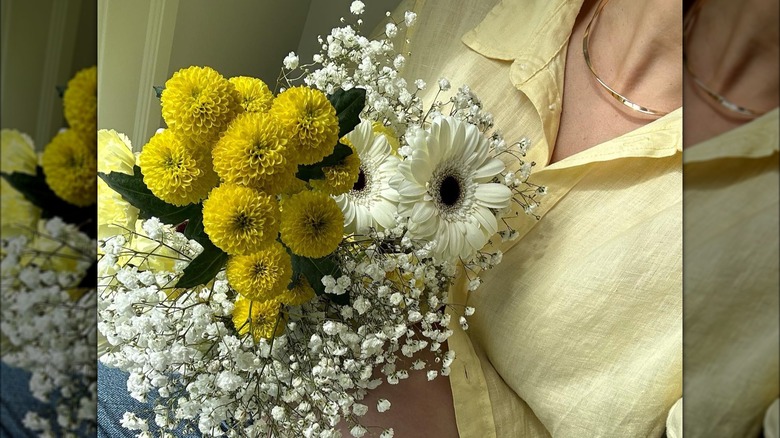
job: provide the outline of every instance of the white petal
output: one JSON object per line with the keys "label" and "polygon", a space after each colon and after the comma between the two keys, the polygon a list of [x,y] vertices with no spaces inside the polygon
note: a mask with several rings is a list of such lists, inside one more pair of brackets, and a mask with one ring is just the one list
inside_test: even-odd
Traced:
{"label": "white petal", "polygon": [[431,203],[427,202],[420,202],[415,204],[411,217],[411,221],[418,223],[422,223],[429,220],[435,213],[436,209]]}
{"label": "white petal", "polygon": [[356,218],[355,224],[355,228],[358,233],[363,233],[367,232],[369,227],[373,224],[372,222],[372,218],[369,212],[366,210],[361,209],[356,211],[355,220]]}
{"label": "white petal", "polygon": [[489,144],[487,140],[480,133],[478,140],[479,144],[476,148],[476,152],[474,156],[473,165],[476,167],[480,167],[484,161],[488,158]]}
{"label": "white petal", "polygon": [[465,238],[458,228],[456,224],[450,224],[447,228],[447,232],[449,235],[449,246],[448,251],[452,257],[460,255]]}
{"label": "white petal", "polygon": [[470,246],[476,250],[480,250],[487,242],[489,238],[486,234],[486,232],[480,228],[478,224],[470,224],[465,226],[466,238]]}
{"label": "white petal", "polygon": [[512,195],[511,189],[501,184],[495,183],[485,183],[483,184],[479,184],[475,191],[475,195],[478,204],[490,208],[501,209],[506,207],[509,205]]}
{"label": "white petal", "polygon": [[477,182],[485,182],[492,178],[499,173],[504,170],[505,166],[501,160],[494,158],[490,158],[475,172],[474,177]]}
{"label": "white petal", "polygon": [[498,228],[497,221],[495,217],[487,208],[477,206],[474,211],[474,216],[480,224],[485,231],[488,236],[492,236],[497,232]]}
{"label": "white petal", "polygon": [[449,235],[445,221],[439,221],[444,223],[440,223],[436,235],[437,241],[436,252],[448,258],[447,254],[447,250],[449,247]]}
{"label": "white petal", "polygon": [[393,203],[398,203],[399,199],[399,195],[397,191],[389,186],[385,185],[378,190],[378,197],[383,198]]}
{"label": "white petal", "polygon": [[[464,143],[464,157],[467,163],[472,164],[479,152],[477,148],[479,147],[481,135],[478,129],[472,125],[468,125],[465,129]],[[473,128],[475,129],[469,129],[469,127]]]}
{"label": "white petal", "polygon": [[354,220],[355,210],[354,212],[355,207],[353,202],[344,195],[340,195],[336,199],[337,203],[341,209],[344,216],[344,221],[345,225],[350,223]]}
{"label": "white petal", "polygon": [[369,150],[372,140],[373,133],[371,121],[361,121],[352,131],[346,135],[347,139],[351,142],[359,153]]}
{"label": "white petal", "polygon": [[473,151],[463,150],[468,146],[466,143],[466,132],[464,123],[453,123],[450,128],[450,137],[449,154],[445,154],[449,157],[464,157],[467,163]]}
{"label": "white petal", "polygon": [[374,204],[371,209],[371,214],[373,215],[374,219],[382,228],[387,229],[395,226],[395,217],[396,209],[394,205],[386,201],[382,201]]}
{"label": "white petal", "polygon": [[409,198],[422,196],[426,191],[425,187],[422,186],[413,182],[403,180],[398,188],[398,193],[402,196]]}
{"label": "white petal", "polygon": [[430,165],[428,154],[426,151],[417,150],[412,153],[410,167],[411,165],[411,172],[417,182],[423,184],[429,180],[430,180],[432,169]]}
{"label": "white petal", "polygon": [[421,237],[428,237],[436,234],[440,221],[436,218],[432,219],[422,223],[412,223],[411,226],[413,226],[416,234]]}

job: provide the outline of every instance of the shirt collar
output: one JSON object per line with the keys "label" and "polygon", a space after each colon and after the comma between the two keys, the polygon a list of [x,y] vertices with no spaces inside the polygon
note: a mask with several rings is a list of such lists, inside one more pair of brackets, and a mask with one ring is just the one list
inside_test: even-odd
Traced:
{"label": "shirt collar", "polygon": [[778,146],[780,126],[780,107],[775,109],[748,123],[711,139],[704,141],[685,150],[683,159],[684,163],[695,163],[727,158],[762,158],[778,152]]}
{"label": "shirt collar", "polygon": [[[462,37],[462,41],[473,50],[488,58],[512,62],[509,79],[518,90],[524,93],[533,104],[541,120],[545,139],[536,143],[541,147],[530,152],[532,159],[540,163],[547,163],[551,154],[552,143],[557,135],[560,120],[566,48],[577,16],[582,5],[582,0],[523,1],[517,0],[505,0],[498,3],[478,25]],[[568,168],[591,163],[621,158],[638,157],[654,158],[670,156],[682,151],[682,107],[665,116],[624,135],[596,146],[545,168],[550,170]]]}

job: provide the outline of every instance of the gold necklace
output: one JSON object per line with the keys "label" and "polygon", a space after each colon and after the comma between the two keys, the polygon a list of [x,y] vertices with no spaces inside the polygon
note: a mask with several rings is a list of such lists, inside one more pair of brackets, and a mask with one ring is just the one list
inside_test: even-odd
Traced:
{"label": "gold necklace", "polygon": [[707,101],[711,104],[716,103],[721,106],[714,107],[725,109],[731,113],[745,119],[754,119],[764,114],[764,112],[758,112],[736,104],[706,85],[692,70],[688,62],[687,53],[688,39],[704,2],[697,0],[684,20],[683,29],[683,64],[693,84],[698,88],[708,97]]}
{"label": "gold necklace", "polygon": [[607,85],[599,76],[595,70],[591,62],[589,50],[589,40],[591,28],[594,23],[608,1],[609,0],[601,0],[598,5],[593,15],[584,32],[582,43],[583,56],[590,71],[598,83],[609,92],[610,95],[622,104],[635,111],[643,114],[655,117],[660,117],[668,114],[668,111],[662,111],[654,110],[636,103]]}

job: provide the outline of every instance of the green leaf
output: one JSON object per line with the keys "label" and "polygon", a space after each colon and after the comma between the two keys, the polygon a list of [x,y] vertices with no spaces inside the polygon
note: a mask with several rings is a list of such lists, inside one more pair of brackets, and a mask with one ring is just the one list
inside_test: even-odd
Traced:
{"label": "green leaf", "polygon": [[316,258],[316,259],[299,256],[291,252],[290,253],[294,275],[303,275],[308,281],[317,295],[325,295],[332,301],[338,304],[343,305],[349,304],[349,294],[335,295],[325,293],[325,287],[321,281],[323,276],[330,275],[336,278],[341,276],[342,272],[338,263],[335,258],[327,256],[322,258]]}
{"label": "green leaf", "polygon": [[153,86],[153,89],[155,93],[156,98],[160,99],[165,88],[164,86]]}
{"label": "green leaf", "polygon": [[204,246],[203,252],[196,257],[183,271],[183,276],[177,281],[176,288],[190,288],[207,283],[215,278],[216,274],[223,268],[228,259],[228,255],[223,251],[215,246],[209,240],[200,243]]}
{"label": "green leaf", "polygon": [[353,88],[346,91],[339,89],[327,97],[334,107],[336,111],[339,122],[339,138],[352,131],[356,125],[360,122],[359,115],[365,106],[366,90],[361,88]]}
{"label": "green leaf", "polygon": [[92,226],[82,227],[82,231],[91,237],[95,237],[96,233],[95,223],[96,211],[96,206],[78,207],[65,201],[57,196],[46,182],[45,175],[41,167],[37,166],[35,175],[17,172],[8,173],[0,172],[1,176],[15,189],[19,192],[30,202],[41,210],[41,217],[45,219],[58,216],[65,222],[76,225],[92,224]]}
{"label": "green leaf", "polygon": [[347,157],[352,154],[352,149],[349,147],[339,142],[334,148],[334,151],[320,162],[310,165],[299,165],[296,177],[302,180],[307,181],[314,179],[321,179],[325,177],[323,170],[325,167],[332,166],[339,164]]}
{"label": "green leaf", "polygon": [[202,204],[197,204],[200,208],[190,217],[183,233],[188,238],[193,239],[203,244],[204,240],[210,241],[204,230],[203,223]]}
{"label": "green leaf", "polygon": [[191,204],[180,207],[165,202],[154,196],[145,184],[140,168],[136,164],[133,175],[129,175],[119,172],[99,173],[100,177],[114,190],[118,193],[128,202],[139,209],[139,218],[146,219],[156,217],[165,224],[176,225],[198,215],[201,210],[201,204]]}

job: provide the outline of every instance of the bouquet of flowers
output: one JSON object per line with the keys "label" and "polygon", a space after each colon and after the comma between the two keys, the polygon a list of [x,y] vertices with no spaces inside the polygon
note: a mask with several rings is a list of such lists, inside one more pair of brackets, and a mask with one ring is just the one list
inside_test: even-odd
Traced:
{"label": "bouquet of flowers", "polygon": [[31,138],[15,130],[2,130],[2,231],[0,273],[2,304],[0,330],[3,363],[32,372],[29,387],[32,395],[52,408],[26,414],[23,425],[43,436],[73,436],[77,433],[94,434],[96,430],[96,354],[94,346],[97,340],[94,318],[96,306],[95,182],[96,178],[96,67],[79,71],[69,82],[63,96],[64,112],[69,128],[60,131],[45,148],[39,159]]}
{"label": "bouquet of flowers", "polygon": [[[153,400],[147,419],[128,411],[121,425],[149,437],[151,420],[165,434],[199,432],[207,436],[339,436],[336,426],[343,421],[358,438],[368,432],[359,419],[370,409],[388,411],[392,401],[382,399],[373,407],[361,403],[366,393],[384,382],[395,384],[408,377],[410,369],[426,370],[429,380],[448,373],[455,354],[441,347],[452,333],[450,323],[465,326],[473,308],[459,309],[454,322],[446,293],[458,270],[469,277],[471,291],[480,285],[476,273],[500,263],[501,251],[489,249],[493,237],[512,238],[516,235],[501,219],[505,214],[532,213],[544,189],[527,181],[532,163],[524,164],[520,173],[505,172],[504,156],[522,160],[529,142],[525,139],[509,145],[492,128],[492,118],[467,86],[425,110],[417,93],[426,86],[421,80],[411,86],[397,74],[405,59],[390,42],[400,27],[413,26],[416,16],[407,12],[404,22],[387,24],[385,38],[370,40],[356,32],[361,21],[331,30],[311,64],[302,65],[294,52],[286,57],[275,93],[259,79],[244,77],[225,78],[210,67],[190,67],[176,72],[166,83],[160,97],[167,129],[159,130],[135,157],[115,132],[100,132],[101,151],[114,161],[111,171],[99,174],[114,194],[106,196],[113,208],[99,219],[116,233],[100,239],[98,326],[107,341],[101,361],[129,372],[128,391],[139,401]],[[400,361],[424,349],[433,352],[433,361]],[[365,5],[355,0],[350,11],[359,16]],[[447,79],[438,82],[440,94],[451,89]],[[379,431],[384,438],[394,435],[392,429]]]}

